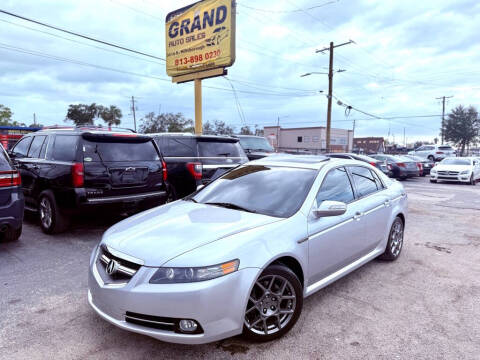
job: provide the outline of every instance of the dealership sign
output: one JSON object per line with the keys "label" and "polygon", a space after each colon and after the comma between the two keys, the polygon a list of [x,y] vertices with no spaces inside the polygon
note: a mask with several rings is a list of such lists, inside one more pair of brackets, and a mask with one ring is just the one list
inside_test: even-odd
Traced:
{"label": "dealership sign", "polygon": [[204,0],[171,12],[166,17],[166,66],[167,74],[172,77],[213,69],[231,66],[235,60],[235,18],[236,8],[234,0]]}

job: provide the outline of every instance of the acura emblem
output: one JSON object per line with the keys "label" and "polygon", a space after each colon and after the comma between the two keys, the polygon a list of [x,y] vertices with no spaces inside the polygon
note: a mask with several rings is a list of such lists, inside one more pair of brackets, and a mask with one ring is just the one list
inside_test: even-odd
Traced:
{"label": "acura emblem", "polygon": [[118,262],[112,259],[112,260],[109,261],[106,268],[106,272],[108,275],[112,275],[116,273],[118,269],[119,264],[118,263]]}

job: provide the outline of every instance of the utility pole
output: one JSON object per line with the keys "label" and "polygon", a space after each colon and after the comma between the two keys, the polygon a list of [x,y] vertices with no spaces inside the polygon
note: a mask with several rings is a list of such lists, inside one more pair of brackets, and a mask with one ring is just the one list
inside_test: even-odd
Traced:
{"label": "utility pole", "polygon": [[442,100],[442,113],[441,132],[441,143],[443,146],[444,142],[445,134],[444,135],[445,121],[445,103],[446,99],[454,97],[452,96],[442,96],[444,97],[435,98],[438,100]]}
{"label": "utility pole", "polygon": [[406,148],[406,139],[405,126],[404,128],[404,132],[403,130],[404,134],[404,145]]}
{"label": "utility pole", "polygon": [[134,123],[134,127],[135,133],[137,129],[136,126],[136,115],[135,110],[136,112],[135,101],[134,96],[132,96],[131,101],[132,101],[131,110],[133,115]]}
{"label": "utility pole", "polygon": [[333,68],[334,50],[335,48],[354,43],[351,39],[349,41],[338,45],[334,45],[334,43],[330,41],[330,47],[315,51],[318,53],[321,52],[329,51],[329,74],[328,72],[329,82],[328,104],[327,111],[327,118],[326,141],[326,149],[327,153],[330,152],[331,125],[332,98],[333,96]]}
{"label": "utility pole", "polygon": [[33,113],[33,122],[34,128],[36,125],[36,115],[37,114]]}

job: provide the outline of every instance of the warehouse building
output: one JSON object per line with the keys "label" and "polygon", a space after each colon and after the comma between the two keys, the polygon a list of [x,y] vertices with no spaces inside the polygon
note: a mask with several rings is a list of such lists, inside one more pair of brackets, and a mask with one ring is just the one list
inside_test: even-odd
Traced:
{"label": "warehouse building", "polygon": [[[278,126],[266,126],[264,129],[264,135],[275,149],[282,152],[296,152],[321,153],[326,151],[326,127],[283,128]],[[330,145],[331,152],[351,152],[353,145],[353,131],[344,129],[332,129]]]}

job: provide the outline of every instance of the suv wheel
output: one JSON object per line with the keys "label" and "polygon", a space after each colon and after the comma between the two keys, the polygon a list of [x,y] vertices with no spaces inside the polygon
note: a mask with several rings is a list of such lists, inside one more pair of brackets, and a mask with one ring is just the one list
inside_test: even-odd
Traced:
{"label": "suv wheel", "polygon": [[426,158],[429,160],[433,162],[435,162],[435,159],[433,155],[430,155]]}
{"label": "suv wheel", "polygon": [[43,232],[50,234],[59,233],[63,231],[68,227],[69,223],[69,217],[61,213],[59,208],[56,202],[53,194],[50,190],[46,190],[41,193],[39,199],[39,204],[40,224]]}
{"label": "suv wheel", "polygon": [[299,318],[303,304],[303,292],[301,284],[296,275],[288,268],[282,265],[272,265],[265,269],[255,283],[253,287],[248,301],[244,319],[243,336],[252,341],[263,342],[272,340],[281,337],[291,329]]}
{"label": "suv wheel", "polygon": [[11,242],[15,241],[19,239],[22,233],[22,227],[21,225],[19,229],[14,229],[10,227],[8,227],[5,231],[3,235],[3,241],[7,242]]}
{"label": "suv wheel", "polygon": [[474,177],[472,173],[470,180],[470,185],[471,185],[475,186],[476,184],[476,179],[475,181]]}
{"label": "suv wheel", "polygon": [[387,244],[385,252],[379,256],[379,259],[392,261],[397,259],[399,256],[403,247],[404,226],[403,222],[401,218],[397,216],[394,221],[392,225]]}

